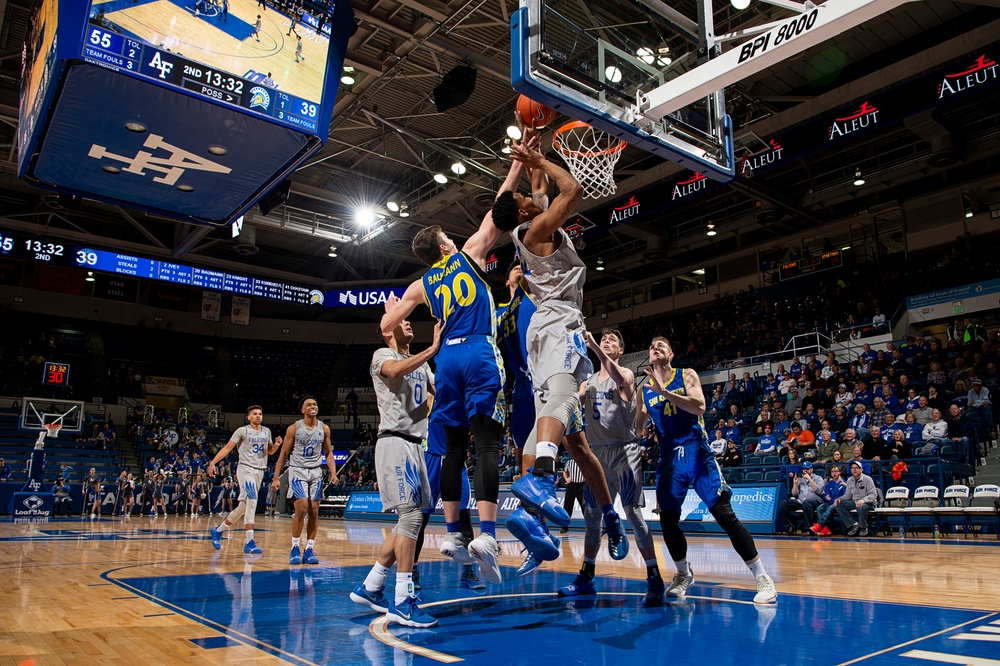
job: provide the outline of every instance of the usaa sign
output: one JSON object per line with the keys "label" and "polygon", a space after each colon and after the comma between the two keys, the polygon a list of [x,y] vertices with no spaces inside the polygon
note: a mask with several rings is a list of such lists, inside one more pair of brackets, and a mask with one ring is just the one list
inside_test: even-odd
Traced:
{"label": "usaa sign", "polygon": [[406,287],[378,289],[361,289],[330,291],[324,293],[323,304],[327,307],[351,307],[374,306],[383,306],[390,296],[402,297]]}

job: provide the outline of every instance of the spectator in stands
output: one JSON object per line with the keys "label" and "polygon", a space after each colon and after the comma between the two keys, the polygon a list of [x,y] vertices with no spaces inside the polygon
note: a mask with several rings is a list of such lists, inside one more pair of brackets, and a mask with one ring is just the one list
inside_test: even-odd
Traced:
{"label": "spectator in stands", "polygon": [[894,414],[890,411],[888,411],[885,416],[885,421],[881,429],[883,436],[891,440],[893,430],[894,431],[901,430],[901,425],[897,422]]}
{"label": "spectator in stands", "polygon": [[851,458],[847,461],[849,465],[854,462],[858,462],[862,464],[862,468],[865,474],[871,474],[871,462],[863,457],[863,444],[860,440],[856,440],[856,444],[851,451]]}
{"label": "spectator in stands", "polygon": [[834,437],[832,432],[829,429],[825,428],[820,430],[817,442],[817,463],[828,463],[832,461],[834,453],[838,450],[839,445]]}
{"label": "spectator in stands", "polygon": [[943,395],[940,394],[938,387],[934,385],[928,386],[927,406],[933,409],[937,409],[943,413],[947,410],[948,402]]}
{"label": "spectator in stands", "polygon": [[[842,497],[834,501],[837,513],[842,523],[847,529],[847,536],[853,536],[858,535],[862,537],[868,536],[867,515],[870,510],[874,509],[877,496],[874,482],[870,476],[864,472],[862,462],[856,459],[850,462],[851,476],[847,479],[845,492]],[[853,509],[857,509],[857,520],[850,514]]]}
{"label": "spectator in stands", "polygon": [[779,384],[775,377],[774,373],[768,373],[764,384],[763,391],[765,395],[769,395],[773,392],[779,392]]}
{"label": "spectator in stands", "polygon": [[791,392],[792,388],[797,386],[797,380],[789,374],[783,377],[783,378],[778,385],[778,393],[782,396],[786,396]]}
{"label": "spectator in stands", "polygon": [[837,435],[838,439],[842,438],[847,429],[850,427],[850,420],[844,407],[838,406],[834,408],[834,414],[833,419],[831,422],[831,430]]}
{"label": "spectator in stands", "polygon": [[836,407],[840,407],[846,409],[851,406],[853,399],[853,394],[847,390],[847,384],[841,383],[838,387],[838,391],[835,397],[835,403]]}
{"label": "spectator in stands", "polygon": [[830,478],[824,484],[823,502],[817,509],[816,514],[817,518],[816,523],[809,528],[811,532],[819,536],[827,536],[831,535],[828,523],[839,500],[846,491],[846,484],[843,479],[843,472],[842,467],[836,465],[830,468]]}
{"label": "spectator in stands", "polygon": [[713,392],[713,396],[711,400],[708,404],[708,408],[706,414],[710,421],[713,421],[724,416],[727,412],[727,403],[726,399],[722,394],[721,388],[716,387]]}
{"label": "spectator in stands", "polygon": [[12,472],[10,465],[6,463],[4,459],[0,456],[0,482],[6,482],[10,480]]}
{"label": "spectator in stands", "polygon": [[744,421],[740,412],[738,405],[732,403],[729,407],[728,419],[733,422],[738,426],[744,426]]}
{"label": "spectator in stands", "polygon": [[[891,386],[887,385],[880,386],[880,398],[888,412],[894,415],[898,415],[904,412],[902,405],[895,395]],[[887,380],[889,378],[883,378]]]}
{"label": "spectator in stands", "polygon": [[803,411],[800,409],[795,409],[792,413],[791,424],[798,423],[801,425],[803,430],[809,429],[809,423],[807,419],[803,416]]}
{"label": "spectator in stands", "polygon": [[[968,390],[966,384],[963,380],[958,380],[955,384],[954,393],[949,400],[942,399],[938,403],[944,405],[938,407],[943,413],[947,410],[948,404],[953,403],[958,404],[960,408],[965,409],[968,404]],[[933,406],[929,399],[928,404]]]}
{"label": "spectator in stands", "polygon": [[755,451],[756,454],[761,455],[770,455],[777,454],[777,439],[772,433],[772,429],[770,425],[765,425],[764,434],[758,439]]}
{"label": "spectator in stands", "polygon": [[881,396],[878,396],[874,398],[871,411],[868,412],[869,420],[869,428],[881,427],[885,425],[886,417],[889,413]]}
{"label": "spectator in stands", "polygon": [[359,420],[359,412],[358,405],[359,397],[352,388],[346,396],[345,400],[348,418],[352,420],[354,429],[357,429]]}
{"label": "spectator in stands", "polygon": [[790,536],[796,533],[799,528],[799,523],[796,513],[799,509],[803,511],[803,527],[815,524],[815,511],[823,502],[824,479],[813,473],[813,465],[809,460],[802,462],[802,470],[793,479],[789,498],[782,501],[779,513],[779,526],[785,524],[785,533]]}
{"label": "spectator in stands", "polygon": [[785,449],[789,450],[793,449],[798,453],[798,457],[815,458],[816,450],[816,443],[815,436],[811,431],[804,429],[799,421],[793,421],[791,427],[791,432],[785,442]]}
{"label": "spectator in stands", "polygon": [[899,390],[898,394],[907,396],[900,402],[904,413],[916,410],[919,406],[919,399],[920,397],[915,387],[911,387],[904,392]]}
{"label": "spectator in stands", "polygon": [[759,436],[763,435],[765,426],[770,424],[773,430],[774,423],[772,417],[769,404],[765,403],[762,407],[751,429],[754,436]]}
{"label": "spectator in stands", "polygon": [[888,329],[887,321],[885,315],[882,313],[880,308],[875,308],[871,323],[875,332],[880,332]]}
{"label": "spectator in stands", "polygon": [[721,458],[727,447],[727,442],[722,429],[715,429],[715,439],[710,443],[710,447],[717,458]]}
{"label": "spectator in stands", "polygon": [[829,464],[828,471],[834,467],[839,467],[841,471],[841,477],[846,479],[847,473],[847,464],[846,459],[839,447],[833,454],[833,458]]}
{"label": "spectator in stands", "polygon": [[791,431],[791,424],[784,409],[777,409],[773,432],[777,438],[783,441]]}
{"label": "spectator in stands", "polygon": [[953,443],[954,449],[958,451],[963,461],[970,461],[974,470],[979,456],[976,444],[971,444],[967,424],[961,409],[956,403],[949,406],[947,418],[945,422],[948,437]]}
{"label": "spectator in stands", "polygon": [[792,388],[790,396],[784,405],[786,412],[791,413],[798,409],[801,409],[803,403],[803,399],[800,395],[800,392],[798,388]]}
{"label": "spectator in stands", "polygon": [[895,459],[903,459],[912,457],[912,449],[910,445],[906,440],[904,432],[899,429],[891,431],[891,437],[889,441],[889,448],[891,453],[890,458]]}
{"label": "spectator in stands", "polygon": [[870,425],[870,418],[867,413],[865,405],[862,403],[857,403],[855,406],[855,413],[851,418],[849,422],[850,427],[857,431],[861,429],[869,429]]}
{"label": "spectator in stands", "polygon": [[930,370],[925,378],[928,385],[943,386],[948,380],[947,374],[942,370],[939,362],[935,360],[930,362]]}
{"label": "spectator in stands", "polygon": [[870,430],[871,439],[863,445],[863,457],[869,460],[876,461],[887,460],[891,458],[892,454],[890,445],[883,435],[881,429],[874,425]]}
{"label": "spectator in stands", "polygon": [[736,442],[732,440],[727,440],[727,447],[720,459],[720,465],[723,467],[738,467],[742,465],[742,453]]}
{"label": "spectator in stands", "polygon": [[783,460],[780,472],[782,478],[788,478],[791,482],[802,469],[802,462],[794,448],[789,448],[786,456]]}
{"label": "spectator in stands", "polygon": [[930,454],[938,450],[938,447],[947,442],[948,434],[948,424],[943,420],[941,412],[937,409],[933,409],[931,419],[928,423],[924,424],[923,428],[922,439],[926,444],[919,453],[924,454]]}
{"label": "spectator in stands", "polygon": [[913,411],[908,411],[904,417],[904,422],[901,429],[907,442],[912,446],[922,441],[923,425],[916,422],[916,418]]}
{"label": "spectator in stands", "polygon": [[856,431],[851,428],[846,428],[840,441],[841,443],[838,448],[841,452],[845,461],[847,461],[852,457],[854,449],[862,446],[861,440],[857,436]]}
{"label": "spectator in stands", "polygon": [[933,409],[928,404],[927,398],[924,396],[918,396],[918,408],[911,411],[917,423],[922,426],[925,425],[931,421],[933,417]]}
{"label": "spectator in stands", "polygon": [[726,424],[727,426],[724,430],[724,435],[726,440],[731,439],[735,441],[740,441],[742,437],[740,428],[736,424],[735,418],[729,418]]}

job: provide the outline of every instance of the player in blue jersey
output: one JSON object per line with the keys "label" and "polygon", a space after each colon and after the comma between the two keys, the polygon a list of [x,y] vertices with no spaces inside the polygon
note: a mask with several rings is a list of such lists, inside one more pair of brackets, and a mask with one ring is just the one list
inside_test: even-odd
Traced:
{"label": "player in blue jersey", "polygon": [[756,578],[758,590],[753,603],[764,604],[776,603],[777,597],[775,587],[760,558],[751,535],[735,514],[730,503],[731,491],[724,481],[718,463],[710,448],[703,420],[705,399],[699,376],[694,370],[672,367],[673,351],[665,337],[653,337],[649,350],[649,364],[637,408],[637,423],[645,423],[647,418],[651,419],[659,438],[660,450],[657,472],[657,496],[664,539],[678,572],[666,592],[666,597],[683,598],[694,581],[693,571],[687,561],[687,543],[679,524],[682,506],[689,487],[693,487],[711,514],[728,535],[734,547]]}
{"label": "player in blue jersey", "polygon": [[[495,310],[490,287],[486,277],[486,256],[501,233],[492,222],[492,213],[487,213],[478,231],[469,238],[460,252],[454,242],[437,225],[422,229],[413,240],[414,254],[431,267],[423,278],[410,284],[401,299],[389,298],[381,324],[382,333],[388,334],[420,304],[427,305],[435,317],[444,324],[443,343],[435,359],[437,370],[435,406],[430,425],[440,423],[445,427],[446,453],[441,475],[441,489],[448,534],[441,548],[442,554],[461,562],[470,555],[481,564],[483,576],[490,582],[500,583],[502,578],[498,563],[500,551],[496,541],[496,506],[499,493],[498,465],[486,463],[497,460],[505,413],[503,394],[504,373],[496,343]],[[459,520],[461,492],[461,477],[465,472],[467,433],[471,426],[480,463],[476,465],[475,490],[481,535],[469,542],[462,533]],[[514,162],[500,192],[516,188],[524,169],[520,163]],[[533,145],[539,144],[536,132],[529,139]]]}

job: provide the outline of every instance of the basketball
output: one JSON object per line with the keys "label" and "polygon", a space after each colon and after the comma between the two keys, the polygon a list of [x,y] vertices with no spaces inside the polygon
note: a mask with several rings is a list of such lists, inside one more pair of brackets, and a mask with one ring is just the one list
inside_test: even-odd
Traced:
{"label": "basketball", "polygon": [[556,111],[538,103],[523,95],[520,95],[517,101],[516,109],[518,114],[526,125],[530,127],[533,121],[536,128],[543,128],[556,119]]}

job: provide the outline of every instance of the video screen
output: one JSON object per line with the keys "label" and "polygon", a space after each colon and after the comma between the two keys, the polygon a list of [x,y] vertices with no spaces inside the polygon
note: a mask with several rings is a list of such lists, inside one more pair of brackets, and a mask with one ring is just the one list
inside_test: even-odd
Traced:
{"label": "video screen", "polygon": [[231,75],[319,105],[322,101],[330,35],[328,4],[323,0],[299,0],[284,2],[259,2],[255,0],[93,0],[90,9],[90,23],[132,40],[204,65],[206,69],[200,73],[203,83],[231,91],[244,85],[226,85],[226,76]]}

